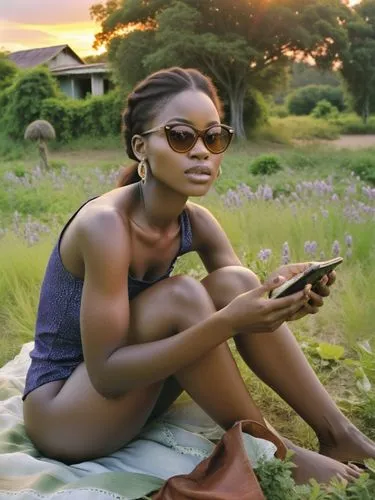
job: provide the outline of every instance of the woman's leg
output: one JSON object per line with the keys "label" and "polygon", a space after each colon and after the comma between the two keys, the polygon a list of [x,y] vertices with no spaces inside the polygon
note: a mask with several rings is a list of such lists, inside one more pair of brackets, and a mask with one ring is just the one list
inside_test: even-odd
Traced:
{"label": "woman's leg", "polygon": [[[43,454],[68,462],[76,462],[108,454],[119,448],[134,437],[149,419],[153,411],[160,413],[179,393],[177,384],[186,390],[219,425],[228,428],[237,420],[244,419],[262,420],[260,413],[250,397],[227,346],[223,344],[196,362],[196,370],[192,366],[175,374],[175,382],[170,378],[166,383],[164,392],[162,382],[134,391],[115,399],[105,399],[92,386],[84,363],[78,366],[68,380],[48,383],[32,391],[27,397],[24,403],[25,424],[30,437]],[[159,340],[173,334],[170,325],[178,325],[178,331],[182,331],[206,318],[216,310],[203,285],[191,278],[182,276],[168,279],[146,290],[131,302],[131,325],[132,341],[146,342]]]}
{"label": "woman's leg", "polygon": [[[315,431],[320,443],[320,452],[324,454],[343,461],[350,460],[360,460],[366,457],[375,457],[375,444],[366,437],[353,425],[346,418],[339,410],[330,396],[322,385],[309,364],[287,324],[283,324],[279,329],[272,333],[248,334],[244,333],[236,336],[235,341],[239,352],[248,366],[255,372],[257,376],[276,391]],[[254,288],[258,286],[259,282],[255,275],[246,268],[234,266],[222,269],[207,276],[202,282],[208,291],[218,309],[225,306],[239,294]]]}
{"label": "woman's leg", "polygon": [[[158,383],[116,399],[106,399],[96,392],[90,381],[83,362],[65,383],[55,382],[42,386],[28,395],[25,402],[25,421],[28,433],[38,448],[48,456],[69,462],[76,462],[109,454],[118,449],[136,436],[149,417],[161,392],[162,384]],[[189,366],[175,373],[176,380],[206,412],[223,428],[228,428],[238,420],[249,419],[263,422],[262,416],[250,396],[226,344],[222,344]],[[182,331],[212,314],[215,310],[214,303],[202,284],[188,277],[175,277],[153,286],[138,296],[131,304],[131,319],[132,337],[141,342],[154,341],[172,334],[169,325],[178,325],[178,331]],[[304,482],[313,476],[320,481],[327,481],[334,475],[340,474],[347,479],[359,476],[357,470],[312,452],[301,453],[297,449],[298,466],[295,477],[298,482]]]}

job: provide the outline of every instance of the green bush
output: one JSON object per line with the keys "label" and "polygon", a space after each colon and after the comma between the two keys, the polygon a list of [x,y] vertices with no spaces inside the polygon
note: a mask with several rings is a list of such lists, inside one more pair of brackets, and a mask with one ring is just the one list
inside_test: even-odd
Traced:
{"label": "green bush", "polygon": [[375,158],[371,155],[361,155],[356,157],[355,157],[349,161],[346,165],[355,175],[360,177],[364,181],[369,183],[375,186]]}
{"label": "green bush", "polygon": [[338,138],[340,135],[340,127],[330,120],[316,119],[311,116],[289,116],[285,118],[281,118],[271,117],[270,122],[271,126],[291,139],[307,140],[316,139],[326,139],[330,140]]}
{"label": "green bush", "polygon": [[13,87],[7,87],[7,88],[1,91],[0,92],[0,109],[3,111],[1,112],[5,112],[6,108],[7,107],[10,100],[11,94],[11,88]]}
{"label": "green bush", "polygon": [[55,128],[57,142],[68,142],[73,138],[72,121],[72,114],[70,102],[68,99],[64,100],[55,98],[44,99],[41,108],[41,119],[46,120]]}
{"label": "green bush", "polygon": [[338,111],[337,107],[333,106],[328,100],[324,99],[324,100],[319,101],[312,111],[311,114],[314,118],[323,119],[334,118],[338,116]]}
{"label": "green bush", "polygon": [[20,163],[18,164],[14,164],[12,170],[16,177],[21,178],[26,176],[27,171],[24,163]]}
{"label": "green bush", "polygon": [[271,116],[275,116],[280,118],[284,118],[288,116],[289,113],[287,107],[283,104],[272,104],[270,108],[270,114]]}
{"label": "green bush", "polygon": [[92,117],[92,123],[94,124],[93,131],[94,135],[99,136],[117,134],[119,134],[121,129],[121,116],[124,106],[122,95],[117,91],[113,91],[99,98],[99,97],[90,98],[89,113]]}
{"label": "green bush", "polygon": [[57,97],[59,92],[55,81],[47,68],[38,67],[21,73],[20,73],[14,84],[6,90],[2,98],[5,99],[5,109],[0,118],[0,123],[6,132],[12,139],[17,140],[23,139],[24,131],[28,124],[35,120],[40,119],[40,115],[42,103],[46,98]]}
{"label": "green bush", "polygon": [[7,161],[12,161],[21,159],[25,159],[25,155],[33,155],[35,151],[33,146],[31,142],[21,141],[23,142],[11,140],[4,130],[0,130],[0,156],[2,160]]}
{"label": "green bush", "polygon": [[50,122],[54,126],[58,142],[66,143],[83,136],[101,137],[120,133],[122,105],[120,93],[114,91],[106,95],[93,97],[83,100],[63,99],[46,99],[43,103],[41,113],[42,118]]}
{"label": "green bush", "polygon": [[15,63],[8,58],[4,52],[0,52],[0,92],[12,85],[15,78],[19,70]]}
{"label": "green bush", "polygon": [[339,111],[343,111],[345,107],[344,98],[344,94],[341,88],[327,85],[310,85],[296,90],[289,95],[287,102],[288,109],[291,114],[298,115],[309,115],[316,106],[319,101],[326,100],[336,107]]}
{"label": "green bush", "polygon": [[270,175],[279,171],[282,170],[282,166],[280,160],[277,156],[273,155],[261,155],[254,160],[250,166],[250,170],[253,175]]}
{"label": "green bush", "polygon": [[354,114],[340,114],[333,119],[334,123],[338,125],[342,134],[375,134],[375,117],[371,116],[368,120],[366,124],[364,124],[361,118]]}
{"label": "green bush", "polygon": [[263,125],[267,122],[268,116],[268,109],[267,104],[262,94],[258,91],[254,89],[249,89],[247,93],[245,98],[243,120],[244,118],[244,125],[246,133],[250,133],[258,127]]}

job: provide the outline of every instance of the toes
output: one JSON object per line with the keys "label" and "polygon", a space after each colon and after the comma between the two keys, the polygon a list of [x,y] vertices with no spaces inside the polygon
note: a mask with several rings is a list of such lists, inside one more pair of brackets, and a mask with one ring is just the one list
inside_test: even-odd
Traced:
{"label": "toes", "polygon": [[347,475],[348,473],[351,477],[356,479],[359,478],[363,471],[353,464],[350,464],[346,466]]}
{"label": "toes", "polygon": [[354,470],[355,470],[360,473],[360,474],[364,472],[364,468],[362,465],[362,467],[354,463],[349,463],[348,466],[349,467]]}
{"label": "toes", "polygon": [[355,480],[350,478],[351,477],[346,478],[342,475],[339,473],[338,472],[337,477],[341,482],[342,482],[345,487],[347,486],[348,482],[351,482]]}

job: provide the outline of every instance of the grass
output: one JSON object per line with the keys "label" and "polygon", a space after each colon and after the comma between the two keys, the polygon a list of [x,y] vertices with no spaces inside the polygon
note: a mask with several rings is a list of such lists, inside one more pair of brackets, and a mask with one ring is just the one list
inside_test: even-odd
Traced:
{"label": "grass", "polygon": [[259,130],[256,134],[259,138],[265,135],[268,139],[280,137],[282,143],[288,143],[294,140],[329,139],[328,140],[339,138],[340,132],[340,128],[336,123],[321,119],[316,119],[309,116],[290,116],[283,118],[275,117],[271,117],[269,121],[269,125]]}
{"label": "grass", "polygon": [[22,344],[33,339],[33,333],[35,322],[35,314],[37,306],[41,281],[51,247],[50,241],[46,240],[32,247],[27,247],[23,241],[13,235],[8,235],[0,239],[0,296],[1,300],[0,315],[0,366],[13,357],[19,350]]}
{"label": "grass", "polygon": [[[292,261],[317,260],[323,251],[325,258],[330,258],[334,241],[339,241],[345,262],[340,268],[337,282],[321,313],[291,324],[293,331],[318,375],[344,410],[367,433],[373,425],[374,399],[358,390],[357,384],[360,370],[369,375],[371,384],[375,382],[370,376],[375,368],[373,358],[364,362],[358,355],[358,341],[368,341],[374,351],[373,305],[375,301],[375,251],[374,198],[370,199],[362,191],[367,182],[350,174],[356,165],[365,163],[371,173],[374,150],[362,152],[337,150],[325,145],[293,145],[290,139],[276,143],[267,142],[264,135],[248,142],[235,144],[223,161],[223,174],[207,197],[196,200],[210,209],[225,229],[235,249],[245,264],[263,277],[281,263],[283,244],[288,241]],[[0,366],[14,356],[24,342],[32,339],[40,286],[51,249],[62,226],[73,211],[87,199],[110,189],[114,185],[119,166],[124,163],[124,153],[121,145],[100,149],[80,149],[88,144],[86,139],[70,148],[51,149],[52,171],[43,176],[35,167],[37,156],[33,149],[21,150],[9,145],[10,154],[0,164],[0,176],[3,180],[0,190]],[[303,421],[270,389],[253,376],[236,353],[235,355],[246,382],[268,419],[278,430],[304,446],[316,447],[315,436]],[[270,152],[279,158],[282,170],[269,176],[254,176],[250,170],[252,160]],[[203,267],[195,253],[180,258],[176,271],[190,274],[198,278],[204,275]],[[344,346],[344,359],[323,360],[317,348],[323,342]],[[272,119],[271,129],[276,136],[278,129],[286,128],[284,120],[297,129],[312,125],[308,120]],[[266,185],[273,189],[273,200],[263,199],[258,188]],[[305,254],[306,241],[316,241],[316,255]],[[243,183],[256,194],[251,200],[237,187]],[[272,251],[266,262],[259,258],[259,251],[266,248]],[[349,249],[346,244],[347,234],[352,236],[353,246]],[[316,127],[325,133],[323,124]],[[350,208],[353,213],[343,215]]]}

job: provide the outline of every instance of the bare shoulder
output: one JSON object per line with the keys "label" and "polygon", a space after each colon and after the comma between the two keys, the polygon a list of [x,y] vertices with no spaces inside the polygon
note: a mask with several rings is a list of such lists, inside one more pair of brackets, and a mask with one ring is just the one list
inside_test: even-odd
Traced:
{"label": "bare shoulder", "polygon": [[193,238],[193,242],[197,244],[198,247],[204,242],[208,240],[214,236],[214,235],[223,231],[221,226],[213,214],[206,208],[198,204],[189,201],[186,205],[186,208],[188,213],[192,228]]}
{"label": "bare shoulder", "polygon": [[199,227],[200,225],[204,225],[208,223],[217,223],[217,221],[213,214],[206,208],[196,203],[189,201],[186,205],[186,209],[188,213],[192,225]]}
{"label": "bare shoulder", "polygon": [[81,216],[77,218],[75,230],[76,234],[76,242],[84,255],[93,253],[98,255],[101,253],[103,257],[113,255],[124,253],[126,254],[126,250],[129,245],[129,230],[127,220],[114,205],[103,203],[93,204],[82,212]]}
{"label": "bare shoulder", "polygon": [[193,249],[197,251],[208,272],[227,266],[236,265],[241,265],[240,260],[236,254],[222,226],[211,212],[206,208],[194,203],[188,202],[186,207],[191,221],[193,240]]}

